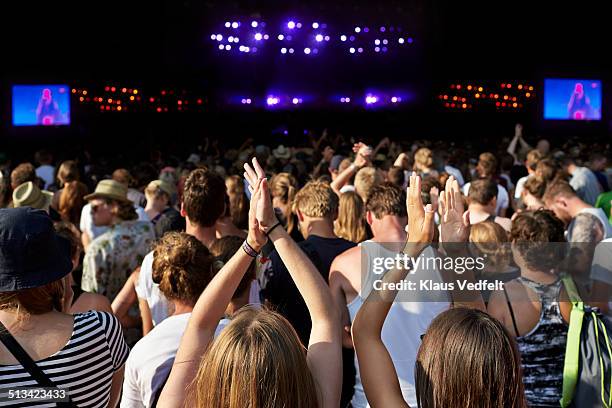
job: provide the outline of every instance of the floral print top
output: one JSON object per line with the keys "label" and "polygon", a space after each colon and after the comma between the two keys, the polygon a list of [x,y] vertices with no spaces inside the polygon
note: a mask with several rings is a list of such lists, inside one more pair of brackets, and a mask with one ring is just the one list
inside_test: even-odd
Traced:
{"label": "floral print top", "polygon": [[86,251],[83,263],[83,273],[81,286],[84,291],[102,294],[112,301],[122,288],[130,275],[141,263],[146,254],[150,251],[155,238],[153,227],[149,221],[125,221],[111,227],[108,231],[93,240]]}

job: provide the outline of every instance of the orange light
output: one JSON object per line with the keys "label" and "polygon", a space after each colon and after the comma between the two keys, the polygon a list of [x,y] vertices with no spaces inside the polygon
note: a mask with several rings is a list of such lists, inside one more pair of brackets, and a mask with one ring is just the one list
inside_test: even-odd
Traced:
{"label": "orange light", "polygon": [[481,88],[480,86],[478,89],[479,92],[482,92],[483,90],[482,86]]}
{"label": "orange light", "polygon": [[84,101],[84,97],[82,96],[78,99],[82,102]]}
{"label": "orange light", "polygon": [[526,96],[528,99],[531,95],[528,91],[525,96]]}
{"label": "orange light", "polygon": [[513,107],[515,108],[519,105],[517,103],[513,103]]}
{"label": "orange light", "polygon": [[128,88],[123,87],[125,88],[122,88],[121,91],[122,93],[126,93],[127,89]]}
{"label": "orange light", "polygon": [[480,94],[478,93],[476,93],[475,96],[475,98],[480,98]]}
{"label": "orange light", "polygon": [[471,84],[470,86],[469,84],[467,87],[468,90],[471,90],[472,88]]}
{"label": "orange light", "polygon": [[121,111],[122,109],[121,105],[120,107],[119,105],[117,108],[117,111]]}
{"label": "orange light", "polygon": [[131,95],[129,99],[132,101],[135,99],[133,95],[132,96]]}
{"label": "orange light", "polygon": [[466,102],[466,98],[462,98],[461,100],[462,102]]}
{"label": "orange light", "polygon": [[85,90],[83,90],[82,93],[83,95],[87,95],[87,91]]}
{"label": "orange light", "polygon": [[77,90],[73,88],[72,91],[72,93],[76,93],[77,91]]}
{"label": "orange light", "polygon": [[[448,95],[444,95],[443,98],[445,100],[449,99],[448,98]],[[200,103],[202,102],[197,102]]]}
{"label": "orange light", "polygon": [[523,88],[522,84],[519,84],[518,87],[519,90]]}
{"label": "orange light", "polygon": [[101,97],[99,97],[98,100],[98,102],[102,103],[103,102],[103,98]]}
{"label": "orange light", "polygon": [[453,96],[453,101],[456,101],[458,99],[457,96]]}
{"label": "orange light", "polygon": [[517,99],[518,98],[514,97],[513,96],[512,101],[516,101]]}
{"label": "orange light", "polygon": [[110,97],[107,101],[109,104],[113,102],[113,99],[111,98]]}
{"label": "orange light", "polygon": [[136,90],[135,88],[133,91],[134,94],[137,94],[138,92],[137,88]]}
{"label": "orange light", "polygon": [[533,89],[533,86],[529,86],[529,90],[532,91],[533,91],[534,87]]}
{"label": "orange light", "polygon": [[495,94],[494,97],[496,99],[498,99],[499,95],[497,94]]}
{"label": "orange light", "polygon": [[505,94],[503,97],[504,100],[507,100],[508,98],[507,94],[506,96]]}
{"label": "orange light", "polygon": [[121,104],[121,100],[117,100],[116,102],[118,106],[119,105]]}
{"label": "orange light", "polygon": [[467,104],[463,103],[465,104],[462,104],[462,108],[464,109],[467,108]]}

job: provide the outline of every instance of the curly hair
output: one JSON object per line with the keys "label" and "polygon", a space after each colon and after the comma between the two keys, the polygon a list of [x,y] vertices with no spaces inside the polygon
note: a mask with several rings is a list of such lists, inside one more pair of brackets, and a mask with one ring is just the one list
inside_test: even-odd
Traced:
{"label": "curly hair", "polygon": [[566,246],[558,243],[565,243],[563,222],[554,215],[553,211],[541,209],[539,210],[522,212],[513,220],[510,235],[510,240],[524,259],[529,268],[541,271],[549,272],[554,270],[565,257]]}
{"label": "curly hair", "polygon": [[389,182],[385,182],[373,187],[370,192],[365,203],[365,207],[366,211],[370,211],[377,219],[381,219],[386,215],[405,217],[407,216],[406,205],[406,195],[405,190]]}
{"label": "curly hair", "polygon": [[214,225],[219,218],[223,215],[225,208],[226,185],[224,180],[217,174],[207,169],[200,168],[192,171],[185,181],[182,199],[184,209],[191,223],[196,223],[203,227],[210,227]]}
{"label": "curly hair", "polygon": [[152,273],[154,282],[159,283],[159,289],[167,299],[180,301],[189,305],[194,305],[199,297],[214,275],[213,267],[214,263],[214,258],[206,247],[194,237],[183,232],[169,232],[164,235],[155,246]]}

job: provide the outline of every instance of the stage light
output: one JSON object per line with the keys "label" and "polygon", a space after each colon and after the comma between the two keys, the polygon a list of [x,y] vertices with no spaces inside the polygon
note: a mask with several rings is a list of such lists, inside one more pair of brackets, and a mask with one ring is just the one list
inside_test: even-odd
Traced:
{"label": "stage light", "polygon": [[456,87],[456,89],[461,89],[461,85],[459,84],[457,84]]}
{"label": "stage light", "polygon": [[526,96],[528,99],[531,95],[528,91],[525,96]]}
{"label": "stage light", "polygon": [[109,104],[113,102],[113,99],[111,98],[110,97],[107,101]]}
{"label": "stage light", "polygon": [[522,84],[519,84],[518,87],[519,91],[520,90],[523,88]]}
{"label": "stage light", "polygon": [[284,35],[283,34],[279,34],[277,38],[278,38],[278,40],[282,41],[284,39]]}
{"label": "stage light", "polygon": [[374,41],[375,45],[380,45],[380,41],[381,40],[377,39]]}
{"label": "stage light", "polygon": [[508,83],[507,86],[507,88],[511,88],[512,86],[512,84]]}
{"label": "stage light", "polygon": [[236,29],[237,28],[239,27],[239,23],[237,22],[233,22],[232,24],[232,28]]}
{"label": "stage light", "polygon": [[269,39],[269,35],[268,34],[264,34],[263,38],[264,40],[268,40]]}
{"label": "stage light", "polygon": [[387,52],[387,47],[382,47],[382,52]]}
{"label": "stage light", "polygon": [[354,54],[356,50],[355,49],[354,47],[351,47],[349,50],[350,53],[353,54]]}
{"label": "stage light", "polygon": [[254,35],[254,39],[257,41],[263,40],[262,39],[263,37],[261,33],[257,33]]}
{"label": "stage light", "polygon": [[229,50],[227,51],[231,50],[231,44],[230,46],[229,44],[225,46],[225,50]]}
{"label": "stage light", "polygon": [[202,99],[198,99],[197,102],[197,104],[202,104]]}
{"label": "stage light", "polygon": [[341,97],[340,100],[341,103],[350,103],[351,100],[350,97]]}
{"label": "stage light", "polygon": [[294,29],[296,27],[296,23],[294,21],[290,21],[287,23],[287,27],[290,29]]}
{"label": "stage light", "polygon": [[162,110],[161,107],[157,107],[156,111],[159,112],[163,111]]}
{"label": "stage light", "polygon": [[235,37],[232,36],[228,37],[228,41],[231,42],[235,41],[234,40],[234,38]]}
{"label": "stage light", "polygon": [[120,107],[119,105],[117,108],[117,111],[121,111],[122,109],[121,105]]}
{"label": "stage light", "polygon": [[380,47],[375,47],[374,51],[375,49],[375,53],[376,51],[377,53],[380,52]]}
{"label": "stage light", "polygon": [[317,48],[314,48],[312,51],[313,54],[318,54],[318,52],[319,52]]}
{"label": "stage light", "polygon": [[467,88],[467,90],[472,90],[472,86],[470,85],[468,85]]}
{"label": "stage light", "polygon": [[369,28],[367,27],[366,27],[362,30],[366,33],[370,32],[369,31]]}
{"label": "stage light", "polygon": [[367,105],[371,105],[377,103],[379,98],[377,96],[373,95],[367,95],[365,99],[365,101]]}
{"label": "stage light", "polygon": [[503,98],[505,100],[509,99],[508,98],[508,95],[504,95]]}
{"label": "stage light", "polygon": [[359,47],[357,51],[360,53],[364,52],[363,51],[363,48]]}
{"label": "stage light", "polygon": [[309,54],[311,53],[311,49],[309,48],[305,48],[304,51],[304,53],[308,55]]}
{"label": "stage light", "polygon": [[340,38],[341,41],[344,42],[348,39],[347,38],[346,35],[341,35]]}
{"label": "stage light", "polygon": [[295,97],[292,99],[292,103],[296,105],[302,103],[302,99],[300,98]]}
{"label": "stage light", "polygon": [[467,104],[463,103],[462,106],[463,109],[467,108]]}
{"label": "stage light", "polygon": [[111,92],[115,92],[116,91],[116,87],[112,86],[114,87],[111,87]]}
{"label": "stage light", "polygon": [[272,106],[276,105],[280,102],[279,98],[271,95],[267,97],[266,102],[268,106]]}
{"label": "stage light", "polygon": [[224,49],[224,45],[223,44],[219,44],[218,46],[219,50],[223,50]]}
{"label": "stage light", "polygon": [[401,36],[398,40],[398,41],[400,44],[404,44],[405,41],[403,37],[402,39]]}
{"label": "stage light", "polygon": [[295,53],[294,52],[294,49],[293,48],[289,48],[288,52],[291,54]]}
{"label": "stage light", "polygon": [[383,39],[383,41],[382,41],[384,45],[387,45],[388,44],[388,40],[387,39]]}
{"label": "stage light", "polygon": [[281,52],[282,54],[286,54],[287,53],[287,49],[285,48],[281,48]]}
{"label": "stage light", "polygon": [[88,91],[87,93],[87,90],[83,90],[82,93],[83,95],[87,95]]}
{"label": "stage light", "polygon": [[80,102],[83,102],[84,101],[84,97],[82,96],[80,97],[79,98]]}
{"label": "stage light", "polygon": [[413,38],[409,37],[407,40],[408,43],[411,44],[413,43]]}
{"label": "stage light", "polygon": [[478,93],[476,93],[475,96],[475,98],[478,98],[476,99],[480,98],[480,94]]}
{"label": "stage light", "polygon": [[285,37],[287,41],[291,41],[292,40],[292,36],[290,35],[288,35]]}
{"label": "stage light", "polygon": [[501,88],[505,88],[506,86],[506,84],[505,83],[501,83]]}
{"label": "stage light", "polygon": [[217,34],[216,36],[216,40],[218,41],[222,41],[223,40],[223,36],[221,34]]}
{"label": "stage light", "polygon": [[312,28],[314,29],[318,29],[319,27],[319,23],[315,22],[312,23]]}
{"label": "stage light", "polygon": [[323,35],[319,34],[318,33],[315,37],[315,39],[318,43],[319,42],[323,41],[324,37]]}
{"label": "stage light", "polygon": [[241,45],[239,48],[239,51],[242,52],[244,51],[245,47]]}
{"label": "stage light", "polygon": [[110,89],[110,87],[109,86],[105,86],[104,90],[108,92]]}
{"label": "stage light", "polygon": [[482,92],[483,90],[482,86],[481,88],[480,86],[478,89],[479,92]]}
{"label": "stage light", "polygon": [[231,27],[231,23],[228,21],[229,22],[225,22],[225,26],[226,28],[230,28]]}
{"label": "stage light", "polygon": [[71,92],[73,93],[73,94],[77,92],[77,91],[74,87]]}
{"label": "stage light", "polygon": [[361,28],[357,26],[358,27],[354,27],[356,28],[354,29],[356,33],[360,33],[361,32]]}
{"label": "stage light", "polygon": [[529,86],[529,90],[532,91],[533,91],[534,87],[533,86]]}
{"label": "stage light", "polygon": [[256,28],[258,26],[258,22],[256,21],[252,21],[251,23],[251,27]]}
{"label": "stage light", "polygon": [[331,36],[327,35],[324,37],[325,41],[330,41],[330,37]]}
{"label": "stage light", "polygon": [[355,41],[355,36],[351,35],[349,38],[350,41]]}
{"label": "stage light", "polygon": [[216,40],[216,34],[212,34],[211,36],[211,40]]}
{"label": "stage light", "polygon": [[380,32],[385,32],[386,30],[387,29],[383,26],[380,27]]}
{"label": "stage light", "polygon": [[456,101],[458,99],[457,96],[453,96],[452,100],[453,98],[453,101]]}
{"label": "stage light", "polygon": [[401,102],[401,98],[399,97],[394,96],[391,98],[391,102],[394,103],[396,103]]}
{"label": "stage light", "polygon": [[513,106],[515,108],[519,105],[517,103],[513,103],[512,107]]}
{"label": "stage light", "polygon": [[298,22],[296,25],[296,26],[298,29],[302,27],[302,24]]}

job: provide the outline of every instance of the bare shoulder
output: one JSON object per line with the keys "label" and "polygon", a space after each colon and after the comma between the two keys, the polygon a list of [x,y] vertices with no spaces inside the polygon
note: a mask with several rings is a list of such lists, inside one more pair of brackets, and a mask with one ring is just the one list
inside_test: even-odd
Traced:
{"label": "bare shoulder", "polygon": [[110,302],[105,296],[99,294],[89,293],[82,293],[77,300],[72,306],[70,310],[71,313],[83,313],[92,310],[99,311],[103,311],[113,313]]}
{"label": "bare shoulder", "polygon": [[360,254],[361,248],[358,246],[354,246],[337,256],[333,261],[331,265],[330,272],[330,281],[333,275],[341,275],[347,277],[351,275],[355,269],[359,274],[359,268],[354,268],[354,265],[360,261]]}

